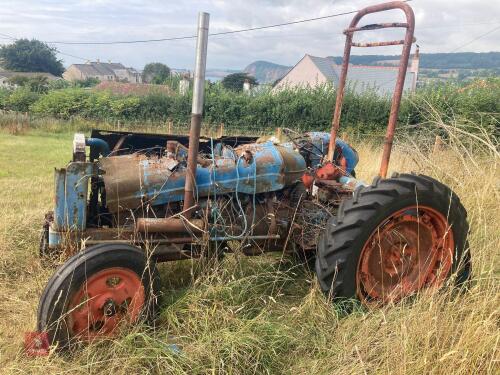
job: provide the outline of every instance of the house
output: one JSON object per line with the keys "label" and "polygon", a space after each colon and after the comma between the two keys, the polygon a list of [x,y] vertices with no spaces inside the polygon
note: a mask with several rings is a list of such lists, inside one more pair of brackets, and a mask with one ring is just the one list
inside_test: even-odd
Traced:
{"label": "house", "polygon": [[[278,91],[285,88],[308,87],[314,87],[326,84],[330,84],[334,87],[338,86],[341,70],[341,66],[334,63],[333,59],[313,56],[307,54],[274,86],[273,91]],[[373,90],[381,95],[386,95],[392,93],[394,89],[399,67],[349,65],[346,82],[346,86],[358,93],[369,90]],[[418,48],[407,71],[404,84],[404,90],[413,92],[416,88],[419,60]]]}
{"label": "house", "polygon": [[51,74],[52,73],[40,72],[17,72],[5,70],[0,70],[0,87],[8,88],[9,87],[16,87],[9,81],[13,77],[21,77],[32,78],[40,76],[46,77],[48,81],[51,81],[61,79],[61,78]]}
{"label": "house", "polygon": [[90,78],[94,78],[98,79],[102,82],[107,81],[117,81],[133,83],[142,83],[142,77],[140,73],[134,69],[125,67],[122,63],[104,63],[99,61],[93,62],[88,62],[84,64],[72,64],[63,74],[63,78],[68,81],[83,80]]}

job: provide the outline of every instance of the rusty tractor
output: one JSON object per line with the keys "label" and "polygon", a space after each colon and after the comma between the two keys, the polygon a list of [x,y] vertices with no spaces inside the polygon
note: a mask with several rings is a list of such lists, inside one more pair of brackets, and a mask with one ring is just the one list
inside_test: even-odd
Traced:
{"label": "rusty tractor", "polygon": [[[64,168],[55,170],[55,204],[53,212],[46,216],[40,248],[42,256],[70,254],[48,282],[39,303],[37,331],[46,335],[39,341],[66,348],[76,343],[114,335],[121,324],[132,324],[153,311],[158,283],[156,263],[209,256],[219,257],[236,249],[248,255],[277,251],[299,254],[308,259],[315,259],[315,269],[321,289],[335,299],[357,299],[369,306],[395,302],[427,288],[440,288],[453,273],[457,284],[467,280],[470,273],[470,260],[468,252],[466,211],[455,194],[446,186],[430,177],[413,174],[395,174],[386,179],[393,139],[414,32],[414,14],[408,3],[398,1],[365,8],[358,12],[345,32],[346,44],[331,131],[302,133],[283,128],[280,137],[225,136],[214,138],[200,136],[208,23],[208,14],[200,13],[190,136],[93,130],[89,137],[79,134],[74,137],[72,161]],[[354,148],[337,137],[351,46],[403,45],[379,174],[370,185],[355,178],[358,156]],[[361,44],[352,42],[355,32],[393,27],[406,29],[404,40]],[[372,24],[359,27],[358,23],[365,15],[391,9],[403,10],[407,22]]]}

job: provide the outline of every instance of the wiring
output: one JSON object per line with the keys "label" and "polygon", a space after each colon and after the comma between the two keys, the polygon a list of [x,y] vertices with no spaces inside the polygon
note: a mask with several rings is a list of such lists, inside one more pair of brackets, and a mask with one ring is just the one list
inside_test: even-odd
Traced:
{"label": "wiring", "polygon": [[[354,10],[352,11],[342,12],[328,15],[309,18],[273,24],[227,31],[211,33],[207,34],[210,36],[217,36],[235,34],[281,27],[305,23],[319,21],[348,15],[357,13],[360,10]],[[169,37],[133,40],[103,41],[61,41],[57,40],[53,41],[47,41],[45,42],[51,44],[72,45],[103,45],[126,44],[130,44],[149,43],[193,39],[197,38],[197,35],[184,35],[186,36]],[[406,0],[403,2],[410,2],[413,0]]]}
{"label": "wiring", "polygon": [[[187,36],[169,37],[152,39],[148,39],[124,41],[56,41],[47,41],[46,43],[52,44],[71,45],[103,45],[126,44],[135,44],[144,43],[161,42],[181,40],[192,39],[196,39],[198,35],[185,35]],[[268,29],[292,25],[316,21],[338,17],[353,14],[358,12],[358,10],[346,12],[299,20],[268,25],[221,32],[211,33],[207,34],[210,36],[217,36],[235,34]]]}
{"label": "wiring", "polygon": [[[67,56],[82,60],[83,61],[90,61],[90,59],[83,57],[78,56],[59,51],[60,50],[56,49],[56,53]],[[6,39],[14,41],[18,41],[20,39],[4,33],[0,33],[0,35],[4,37],[4,38],[1,39]],[[47,42],[43,42],[48,44],[50,44]]]}

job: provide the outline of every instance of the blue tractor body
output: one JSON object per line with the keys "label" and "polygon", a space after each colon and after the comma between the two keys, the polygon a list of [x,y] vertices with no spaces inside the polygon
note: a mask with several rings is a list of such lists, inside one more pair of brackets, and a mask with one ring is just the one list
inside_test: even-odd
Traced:
{"label": "blue tractor body", "polygon": [[[187,137],[136,133],[107,132],[94,130],[89,138],[79,135],[75,135],[73,160],[64,169],[55,169],[55,200],[53,215],[48,215],[46,226],[47,239],[41,252],[70,247],[78,249],[84,240],[90,243],[102,241],[145,241],[144,237],[138,240],[136,223],[138,218],[145,220],[163,218],[182,212],[182,204],[186,179]],[[200,155],[196,172],[196,200],[200,202],[201,211],[208,201],[230,196],[240,198],[247,204],[250,197],[256,197],[269,213],[271,204],[263,202],[272,198],[275,203],[292,188],[301,182],[303,176],[319,167],[328,147],[329,133],[311,132],[297,140],[293,137],[286,141],[270,140],[260,140],[255,137],[243,137],[201,138]],[[346,143],[337,139],[338,153],[346,158],[348,167],[347,173],[351,173],[357,162],[357,153]],[[149,241],[169,242],[164,234],[155,233],[148,237]],[[264,236],[269,233],[254,228],[246,234]],[[187,241],[182,230],[174,233],[181,237],[183,243]],[[226,227],[223,237],[228,237]],[[235,227],[241,228],[241,223]]]}

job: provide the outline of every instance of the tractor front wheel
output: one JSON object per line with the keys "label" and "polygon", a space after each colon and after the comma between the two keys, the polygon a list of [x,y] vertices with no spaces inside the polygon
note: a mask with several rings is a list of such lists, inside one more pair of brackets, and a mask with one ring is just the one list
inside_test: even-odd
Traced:
{"label": "tractor front wheel", "polygon": [[347,299],[356,297],[365,305],[377,305],[395,302],[426,288],[440,288],[451,274],[456,273],[457,284],[466,281],[470,275],[470,257],[467,247],[467,237],[468,227],[465,210],[458,198],[448,187],[425,175],[400,174],[388,179],[376,178],[372,185],[356,190],[352,198],[342,203],[336,216],[329,220],[325,231],[319,242],[316,263],[316,271],[322,290],[335,298]]}
{"label": "tractor front wheel", "polygon": [[88,248],[70,258],[60,267],[49,281],[42,295],[38,308],[38,332],[47,332],[50,344],[66,349],[78,342],[88,342],[98,338],[115,336],[120,326],[137,323],[141,318],[151,316],[155,305],[158,276],[154,265],[148,262],[142,250],[128,244],[100,244]]}

